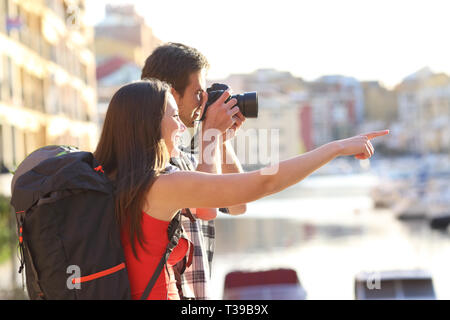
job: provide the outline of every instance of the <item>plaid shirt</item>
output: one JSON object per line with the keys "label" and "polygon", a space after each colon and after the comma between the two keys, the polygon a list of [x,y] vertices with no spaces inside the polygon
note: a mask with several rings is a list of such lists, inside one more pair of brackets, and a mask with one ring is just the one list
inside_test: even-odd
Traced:
{"label": "plaid shirt", "polygon": [[[201,300],[205,300],[209,299],[209,285],[211,274],[211,269],[215,243],[215,227],[214,220],[208,221],[197,219],[194,214],[193,219],[186,216],[182,215],[181,220],[184,229],[193,245],[193,255],[191,265],[187,267],[181,275],[181,290],[183,298]],[[181,157],[171,159],[171,163],[178,168],[174,170],[194,171],[196,167],[197,161],[190,153],[182,152]]]}

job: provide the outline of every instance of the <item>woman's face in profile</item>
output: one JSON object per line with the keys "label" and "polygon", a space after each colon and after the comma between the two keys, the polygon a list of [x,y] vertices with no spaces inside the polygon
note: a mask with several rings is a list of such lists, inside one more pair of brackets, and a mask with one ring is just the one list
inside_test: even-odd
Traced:
{"label": "woman's face in profile", "polygon": [[185,131],[186,127],[180,119],[179,114],[178,107],[174,98],[172,94],[168,93],[168,99],[165,113],[161,123],[162,137],[166,144],[168,150],[171,156],[174,156],[174,152],[176,152],[175,146],[177,146],[182,133]]}

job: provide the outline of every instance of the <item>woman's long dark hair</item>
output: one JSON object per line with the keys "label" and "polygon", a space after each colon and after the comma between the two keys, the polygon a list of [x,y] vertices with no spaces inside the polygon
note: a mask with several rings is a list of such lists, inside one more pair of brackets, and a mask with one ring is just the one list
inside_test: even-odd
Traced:
{"label": "woman's long dark hair", "polygon": [[161,124],[166,108],[167,96],[170,91],[169,86],[165,83],[155,79],[134,82],[121,87],[111,99],[106,115],[101,136],[94,155],[107,174],[115,173],[116,188],[115,207],[115,213],[120,228],[129,238],[135,256],[137,257],[135,245],[135,239],[142,246],[144,242],[141,221],[142,213],[148,192],[157,175],[163,171],[168,159],[168,152],[161,136]]}

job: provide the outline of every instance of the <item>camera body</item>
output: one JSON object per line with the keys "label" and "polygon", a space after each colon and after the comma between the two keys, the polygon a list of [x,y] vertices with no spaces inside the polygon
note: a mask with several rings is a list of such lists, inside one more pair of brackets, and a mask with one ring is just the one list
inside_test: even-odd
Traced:
{"label": "camera body", "polygon": [[[234,95],[230,96],[225,102],[227,102],[234,98],[237,100],[237,105],[244,117],[249,118],[256,118],[258,115],[258,99],[257,92],[246,92],[246,93]],[[229,88],[226,84],[215,83],[209,88],[207,88],[208,100],[205,105],[202,117],[200,121],[204,120],[206,113],[208,107],[212,104]]]}

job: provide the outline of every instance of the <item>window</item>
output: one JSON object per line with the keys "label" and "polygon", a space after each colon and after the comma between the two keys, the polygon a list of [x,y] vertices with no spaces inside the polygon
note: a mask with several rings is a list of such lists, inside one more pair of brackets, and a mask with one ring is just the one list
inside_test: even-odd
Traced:
{"label": "window", "polygon": [[12,99],[13,95],[13,90],[12,71],[12,63],[10,57],[7,57],[6,60],[6,83],[8,84],[9,94],[9,99]]}
{"label": "window", "polygon": [[3,57],[0,53],[0,101],[1,101],[3,96],[2,91],[4,79],[4,74],[3,61]]}
{"label": "window", "polygon": [[0,16],[0,19],[5,19],[2,21],[5,21],[4,23],[0,24],[0,31],[6,33],[6,20],[8,15],[8,0],[2,0],[0,3],[0,9],[2,13]]}
{"label": "window", "polygon": [[15,167],[17,163],[16,162],[16,131],[14,126],[11,126],[12,148],[12,158],[13,164]]}
{"label": "window", "polygon": [[45,107],[44,88],[44,80],[42,79],[37,79],[37,87],[36,89],[38,93],[38,110],[41,111],[45,112]]}
{"label": "window", "polygon": [[10,9],[9,8],[9,0],[3,0],[2,3],[2,7],[4,14],[4,21],[5,21],[1,27],[2,29],[0,30],[6,33],[7,33],[6,20],[9,16]]}
{"label": "window", "polygon": [[4,156],[3,143],[3,128],[1,124],[0,125],[0,165],[3,165],[4,163],[4,158],[3,154]]}
{"label": "window", "polygon": [[[7,0],[7,11],[6,9],[7,14],[7,18],[16,18],[18,15],[18,8],[16,3],[10,1],[8,2]],[[11,34],[17,34],[17,30],[15,29],[7,28],[7,32],[11,37]]]}
{"label": "window", "polygon": [[88,82],[88,73],[87,66],[83,64],[81,64],[81,78],[84,82],[86,85]]}
{"label": "window", "polygon": [[26,83],[28,87],[29,86],[32,84],[27,83],[24,69],[21,67],[19,67],[19,72],[18,74],[20,78],[20,97],[22,106],[27,107],[29,107],[28,100],[27,102],[28,91],[30,90],[26,90],[26,85],[25,85]]}

